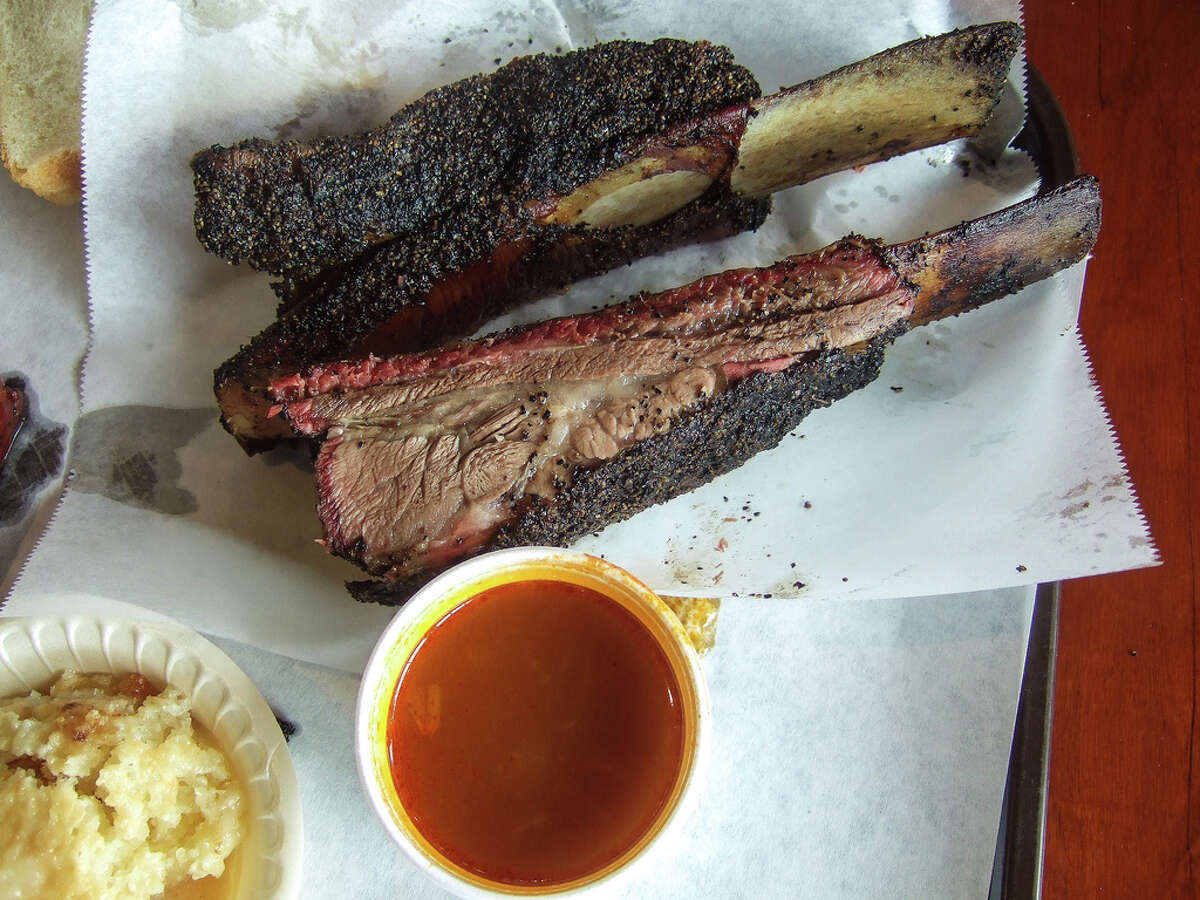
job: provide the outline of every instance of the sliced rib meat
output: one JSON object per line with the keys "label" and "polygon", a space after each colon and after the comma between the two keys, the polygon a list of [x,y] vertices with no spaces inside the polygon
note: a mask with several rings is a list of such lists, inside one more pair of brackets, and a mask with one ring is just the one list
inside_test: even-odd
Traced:
{"label": "sliced rib meat", "polygon": [[315,468],[326,547],[384,579],[355,589],[372,600],[400,595],[433,572],[482,549],[525,542],[562,544],[705,483],[776,443],[810,411],[872,381],[888,344],[908,327],[974,308],[1082,259],[1094,243],[1099,225],[1099,191],[1095,180],[1085,176],[1056,191],[942,233],[890,248],[855,237],[763,269],[734,270],[586,315],[562,318],[433,351],[314,367],[273,382],[276,409],[299,433],[321,441]]}

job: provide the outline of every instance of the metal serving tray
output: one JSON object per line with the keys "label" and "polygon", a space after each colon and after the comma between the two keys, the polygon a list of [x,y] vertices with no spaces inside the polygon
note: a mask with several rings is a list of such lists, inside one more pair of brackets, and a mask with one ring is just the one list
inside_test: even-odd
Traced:
{"label": "metal serving tray", "polygon": [[[1036,593],[1006,785],[998,833],[989,900],[1042,897],[1043,864],[1060,594],[1059,583],[1040,584]],[[1038,167],[1042,191],[1057,187],[1080,173],[1080,164],[1069,125],[1052,91],[1033,65],[1027,67],[1027,121],[1013,144],[1027,151]]]}

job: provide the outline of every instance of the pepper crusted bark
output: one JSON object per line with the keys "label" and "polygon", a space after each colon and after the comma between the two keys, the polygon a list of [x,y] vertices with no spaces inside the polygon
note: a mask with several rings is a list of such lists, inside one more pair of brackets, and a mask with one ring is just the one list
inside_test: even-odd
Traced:
{"label": "pepper crusted bark", "polygon": [[520,57],[495,72],[466,79],[432,91],[395,114],[384,126],[361,135],[328,138],[309,145],[291,141],[272,143],[257,139],[200,152],[193,161],[197,199],[194,224],[202,244],[213,253],[272,273],[306,277],[325,267],[347,261],[382,241],[428,234],[457,235],[470,259],[485,259],[504,238],[501,227],[524,216],[524,201],[548,194],[561,194],[631,160],[648,137],[667,130],[670,126],[759,96],[758,84],[748,70],[734,63],[728,49],[707,43],[662,39],[650,44],[618,40],[562,55]]}
{"label": "pepper crusted bark", "polygon": [[279,318],[214,372],[214,385],[224,424],[249,453],[265,449],[287,433],[267,417],[264,383],[280,372],[368,352],[401,352],[465,335],[502,310],[520,301],[689,241],[713,239],[758,227],[770,210],[770,200],[735,199],[719,186],[673,215],[654,223],[589,233],[560,226],[534,226],[527,199],[563,192],[629,159],[638,146],[676,124],[759,96],[757,82],[723,47],[664,39],[649,45],[621,40],[560,56],[525,57],[497,71],[434,90],[370,133],[306,144],[256,141],[205,151],[195,157],[197,234],[210,251],[281,274]]}
{"label": "pepper crusted bark", "polygon": [[439,231],[476,241],[473,257],[481,260],[516,224],[536,215],[540,224],[645,224],[695,198],[716,180],[731,181],[734,193],[755,197],[832,172],[975,133],[987,122],[1022,38],[1019,25],[1002,21],[914,40],[760,100],[756,82],[722,47],[663,39],[649,45],[619,40],[561,56],[526,56],[489,75],[479,75],[430,92],[372,132],[308,144],[251,140],[229,148],[216,146],[195,156],[196,231],[206,249],[286,277],[287,293],[322,269],[348,261],[378,243]]}

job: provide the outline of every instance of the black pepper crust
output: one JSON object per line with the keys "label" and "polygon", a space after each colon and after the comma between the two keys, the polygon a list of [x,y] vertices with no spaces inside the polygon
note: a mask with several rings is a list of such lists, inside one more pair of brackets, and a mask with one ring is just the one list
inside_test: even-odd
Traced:
{"label": "black pepper crust", "polygon": [[322,268],[344,262],[387,240],[430,234],[457,235],[472,259],[486,258],[512,224],[528,217],[525,202],[565,193],[633,159],[646,141],[681,122],[759,97],[759,87],[750,71],[734,63],[729,49],[708,43],[662,39],[649,43],[617,40],[562,55],[523,56],[495,72],[474,76],[434,90],[404,108],[379,128],[357,135],[332,137],[309,144],[255,139],[199,152],[192,161],[196,193],[195,228],[202,245],[221,257],[294,279],[310,277]]}
{"label": "black pepper crust", "polygon": [[[532,545],[566,546],[578,539],[694,489],[741,466],[758,453],[773,448],[812,411],[828,405],[873,381],[879,374],[886,348],[909,327],[901,322],[857,350],[837,349],[815,353],[777,373],[752,373],[681,420],[664,434],[646,438],[593,469],[575,468],[571,482],[550,501],[530,497],[514,522],[502,527],[485,549]],[[398,606],[436,572],[405,581],[367,580],[346,583],[350,592],[357,600]]]}

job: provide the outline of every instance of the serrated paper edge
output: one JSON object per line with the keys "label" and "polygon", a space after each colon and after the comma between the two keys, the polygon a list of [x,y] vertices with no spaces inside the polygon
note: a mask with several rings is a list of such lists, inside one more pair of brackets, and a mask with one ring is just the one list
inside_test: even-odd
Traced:
{"label": "serrated paper edge", "polygon": [[1153,555],[1153,560],[1147,565],[1161,565],[1163,561],[1135,486],[1118,432],[1104,399],[1102,389],[1096,376],[1093,360],[1077,323],[1073,331],[1073,336],[1082,355],[1087,375],[1089,386],[1101,412],[1108,437],[1120,467],[1120,474],[1123,487],[1127,490],[1143,534]]}

